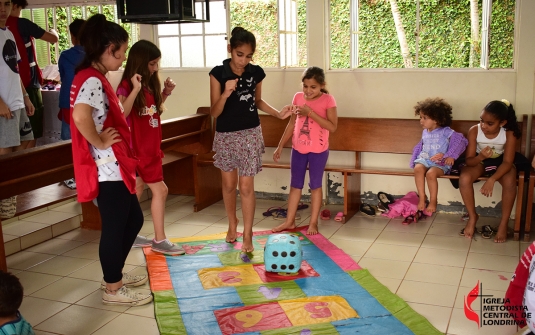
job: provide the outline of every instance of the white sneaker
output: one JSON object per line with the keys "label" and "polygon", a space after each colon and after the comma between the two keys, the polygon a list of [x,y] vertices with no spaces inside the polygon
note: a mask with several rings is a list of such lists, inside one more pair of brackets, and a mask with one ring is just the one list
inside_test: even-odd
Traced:
{"label": "white sneaker", "polygon": [[146,294],[130,289],[123,285],[116,293],[115,295],[109,294],[104,290],[102,294],[102,302],[107,305],[137,306],[144,305],[150,303],[153,299],[152,293]]}
{"label": "white sneaker", "polygon": [[[128,287],[135,287],[140,286],[144,284],[148,281],[148,276],[146,275],[132,275],[127,273],[123,273],[123,279],[122,277],[123,285],[124,285]],[[103,291],[106,287],[106,282],[102,278],[101,284],[101,288]]]}

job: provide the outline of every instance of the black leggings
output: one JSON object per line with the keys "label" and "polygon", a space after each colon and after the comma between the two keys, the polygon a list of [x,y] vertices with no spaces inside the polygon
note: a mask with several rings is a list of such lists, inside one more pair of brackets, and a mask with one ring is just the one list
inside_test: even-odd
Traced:
{"label": "black leggings", "polygon": [[99,182],[99,193],[97,197],[98,206],[102,223],[102,230],[99,248],[99,255],[105,282],[110,283],[116,283],[122,279],[122,270],[130,250],[144,222],[143,214],[136,195],[130,193],[123,181],[109,181],[105,182]]}

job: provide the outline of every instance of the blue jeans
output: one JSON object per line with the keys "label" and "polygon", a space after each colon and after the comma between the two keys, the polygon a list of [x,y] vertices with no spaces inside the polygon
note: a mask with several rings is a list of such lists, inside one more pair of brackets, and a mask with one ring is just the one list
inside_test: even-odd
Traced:
{"label": "blue jeans", "polygon": [[68,124],[64,121],[62,121],[61,132],[61,137],[60,135],[61,140],[67,140],[71,139],[70,125]]}

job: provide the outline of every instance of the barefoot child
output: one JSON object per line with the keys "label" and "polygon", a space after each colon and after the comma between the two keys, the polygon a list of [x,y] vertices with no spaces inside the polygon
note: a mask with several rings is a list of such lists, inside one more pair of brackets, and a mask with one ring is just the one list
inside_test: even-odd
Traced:
{"label": "barefoot child", "polygon": [[[160,148],[162,138],[161,131],[161,121],[160,116],[163,111],[163,104],[176,86],[172,78],[167,78],[162,89],[158,72],[158,64],[161,57],[161,53],[157,46],[147,40],[140,40],[131,47],[121,82],[117,90],[117,94],[123,106],[125,115],[129,121],[132,141],[131,145],[135,155],[140,160],[137,167],[136,192],[138,199],[140,199],[146,182],[152,193],[151,206],[155,237],[152,241],[148,240],[146,245],[150,246],[153,251],[169,255],[176,255],[185,254],[184,250],[167,239],[164,229],[164,220],[165,206],[168,190],[163,180],[162,158],[163,154]],[[134,244],[139,244],[139,240],[147,239],[142,236],[138,236]],[[137,85],[140,81],[141,85]]]}
{"label": "barefoot child", "polygon": [[322,201],[322,180],[329,153],[329,134],[336,131],[338,119],[335,99],[325,88],[326,83],[324,71],[317,67],[309,67],[304,72],[302,78],[303,91],[295,94],[292,105],[296,111],[292,115],[284,133],[273,156],[274,161],[278,162],[285,143],[292,137],[291,170],[291,183],[286,221],[273,229],[273,232],[279,232],[283,230],[295,228],[295,217],[304,184],[305,174],[308,166],[309,170],[311,195],[311,215],[307,234],[312,235],[318,233],[318,219]]}
{"label": "barefoot child", "polygon": [[221,170],[222,180],[222,190],[225,207],[229,222],[229,226],[226,241],[233,244],[236,240],[238,220],[236,214],[236,187],[239,187],[244,224],[242,252],[253,252],[252,233],[252,227],[256,202],[254,190],[254,176],[261,170],[262,162],[262,154],[265,148],[258,114],[258,109],[278,118],[284,118],[290,115],[290,107],[286,106],[280,113],[262,99],[262,80],[266,77],[263,69],[257,65],[250,64],[256,47],[256,39],[252,33],[240,27],[236,27],[232,30],[230,42],[227,48],[232,58],[223,61],[223,65],[216,66],[210,72],[210,83],[211,115],[217,118],[213,148],[215,152],[214,165]]}
{"label": "barefoot child", "polygon": [[[420,123],[423,127],[422,140],[414,147],[410,165],[414,169],[415,177],[415,181],[419,198],[418,211],[425,211],[428,216],[436,211],[437,205],[438,183],[437,178],[449,173],[454,162],[464,151],[467,145],[467,141],[462,134],[456,132],[449,127],[452,121],[452,106],[440,98],[429,98],[417,103],[415,107],[415,115],[420,115]],[[430,199],[429,205],[426,207],[425,181],[429,187]]]}
{"label": "barefoot child", "polygon": [[[528,163],[527,159],[516,151],[516,142],[521,135],[515,112],[512,105],[506,100],[489,102],[484,108],[480,116],[482,122],[470,128],[468,135],[468,146],[466,152],[466,160],[465,165],[461,165],[461,172],[459,182],[461,195],[467,210],[469,218],[464,229],[459,234],[468,238],[473,238],[475,229],[479,216],[476,214],[473,183],[481,176],[490,176],[478,192],[489,198],[493,193],[494,184],[497,180],[502,186],[502,218],[494,241],[498,243],[506,241],[508,223],[517,192],[516,183],[517,168],[521,169]],[[490,238],[493,232],[484,231],[481,235],[485,238]]]}

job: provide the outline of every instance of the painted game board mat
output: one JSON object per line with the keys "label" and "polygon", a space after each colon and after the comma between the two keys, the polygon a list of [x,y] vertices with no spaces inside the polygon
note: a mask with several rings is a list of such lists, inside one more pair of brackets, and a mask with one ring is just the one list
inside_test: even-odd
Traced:
{"label": "painted game board mat", "polygon": [[378,334],[401,335],[410,334],[427,335],[442,334],[423,317],[417,313],[404,301],[380,283],[366,269],[361,269],[354,260],[320,234],[311,236],[305,235],[306,227],[300,227],[291,232],[299,236],[303,253],[303,258],[299,272],[293,276],[264,271],[263,250],[271,231],[254,232],[253,240],[255,251],[251,254],[241,254],[241,238],[234,244],[225,243],[226,233],[177,239],[172,239],[185,248],[186,254],[178,257],[166,256],[152,252],[149,248],[144,248],[152,291],[154,295],[155,314],[160,333],[167,335],[190,334],[218,334],[307,335],[360,334],[373,335]]}

